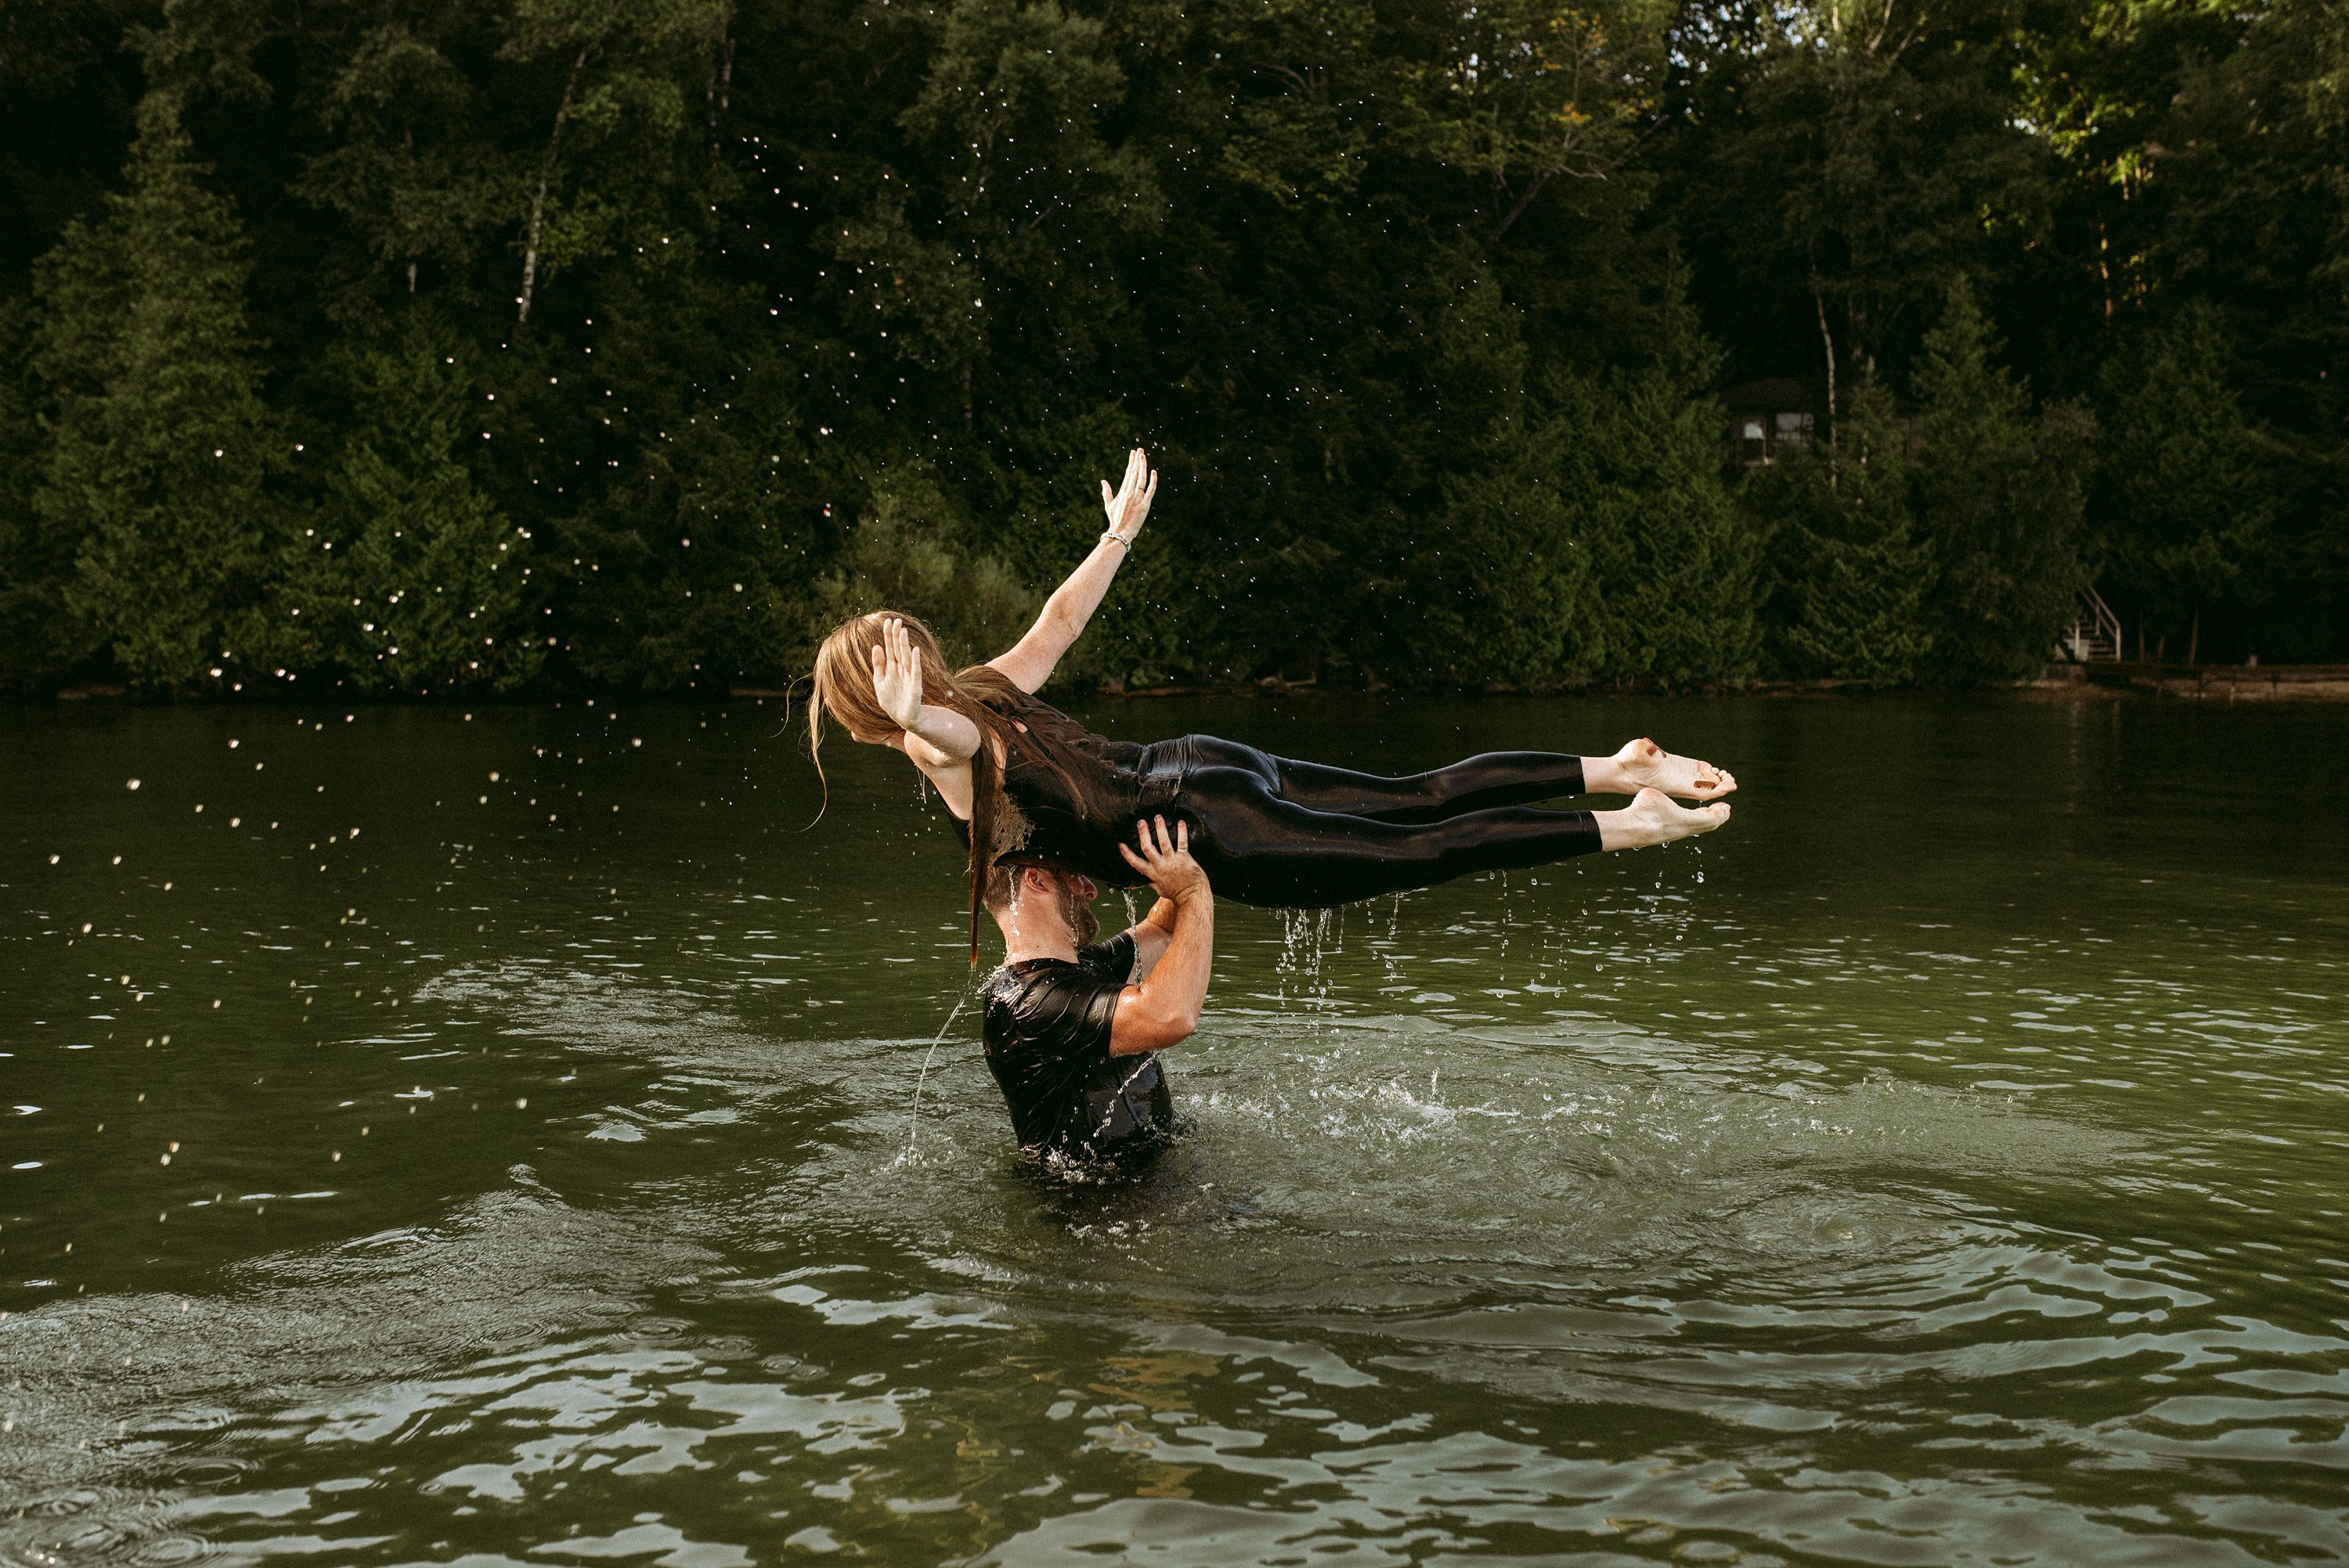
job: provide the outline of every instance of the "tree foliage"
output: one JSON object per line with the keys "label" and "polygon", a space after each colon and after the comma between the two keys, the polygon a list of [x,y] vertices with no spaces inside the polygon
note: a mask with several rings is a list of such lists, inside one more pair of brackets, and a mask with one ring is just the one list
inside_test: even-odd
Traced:
{"label": "tree foliage", "polygon": [[[1099,531],[1094,481],[1142,442],[1166,473],[1156,518],[1063,679],[1133,684],[1264,679],[1543,688],[1636,681],[1682,689],[1775,677],[1992,683],[2031,673],[2091,582],[2160,650],[2313,659],[2349,655],[2349,28],[2327,0],[2017,7],[1998,0],[517,0],[515,5],[70,0],[0,22],[0,684],[21,693],[102,679],[153,690],[689,689],[792,679],[824,625],[883,599],[922,612],[971,655],[1004,639]],[[1733,466],[1720,392],[1762,377],[1802,383],[1815,434],[1751,473]]]}
{"label": "tree foliage", "polygon": [[2180,316],[2111,362],[2106,376],[2110,427],[2096,500],[2110,539],[2105,576],[2123,597],[2166,627],[2186,620],[2192,634],[2205,607],[2255,609],[2273,578],[2274,525],[2283,509],[2271,440],[2247,418],[2225,369],[2223,338],[2210,313],[2196,309]]}
{"label": "tree foliage", "polygon": [[1881,385],[1868,378],[1860,384],[1828,449],[1757,471],[1749,480],[1748,497],[1757,514],[1769,521],[1765,620],[1773,664],[1797,675],[1898,685],[1928,673],[1934,644],[1926,612],[1933,562],[1917,538],[1911,499],[1912,469],[1894,400]]}
{"label": "tree foliage", "polygon": [[506,521],[472,473],[467,428],[474,385],[433,323],[419,316],[384,342],[349,346],[338,369],[351,395],[352,419],[321,501],[284,567],[290,620],[297,620],[302,663],[336,671],[361,692],[444,693],[473,688],[511,689],[536,674],[545,652],[527,616],[538,596],[528,584],[527,534]]}
{"label": "tree foliage", "polygon": [[159,89],[143,100],[124,194],[109,199],[102,217],[73,224],[40,268],[37,369],[55,400],[54,424],[36,505],[43,532],[77,541],[59,601],[77,624],[105,640],[115,664],[133,681],[177,687],[207,683],[224,664],[264,667],[278,653],[267,563],[285,516],[268,481],[283,466],[276,421],[262,398],[260,369],[246,325],[244,242],[228,203],[203,185],[173,95]]}
{"label": "tree foliage", "polygon": [[1962,278],[1950,289],[1941,320],[1924,338],[1914,381],[1922,413],[1917,473],[1918,516],[1936,574],[1930,625],[1943,667],[1958,679],[1988,681],[2022,676],[2041,661],[2075,609],[2075,595],[2085,583],[2083,486],[2095,439],[2095,417],[2083,407],[2059,405],[2033,418],[2028,395],[2009,372],[1991,363],[1988,326]]}

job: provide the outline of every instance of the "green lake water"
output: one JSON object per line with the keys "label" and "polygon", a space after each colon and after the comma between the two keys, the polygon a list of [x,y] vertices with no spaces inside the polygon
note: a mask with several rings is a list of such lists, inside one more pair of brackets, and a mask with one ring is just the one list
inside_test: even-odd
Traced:
{"label": "green lake water", "polygon": [[2349,758],[2342,709],[1999,699],[1437,701],[1103,703],[1083,717],[1135,740],[1199,729],[1385,772],[1501,747],[1603,751],[1640,732],[1734,769],[1744,787],[1730,827],[1698,844],[1576,861],[1308,917],[1225,907],[1205,1027],[1168,1061],[1188,1140],[1138,1184],[1057,1186],[1021,1167],[978,1048],[966,995],[957,847],[897,758],[835,745],[828,807],[776,704],[393,709],[57,707],[0,717],[0,1563],[634,1563],[720,1568],[839,1553],[884,1563],[2209,1564],[2349,1561],[2349,832],[2323,793]]}

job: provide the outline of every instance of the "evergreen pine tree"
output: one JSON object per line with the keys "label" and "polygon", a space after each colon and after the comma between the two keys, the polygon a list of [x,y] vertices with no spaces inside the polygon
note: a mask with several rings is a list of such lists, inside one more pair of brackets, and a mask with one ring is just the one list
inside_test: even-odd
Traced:
{"label": "evergreen pine tree", "polygon": [[419,314],[388,341],[346,349],[339,369],[351,396],[352,421],[315,527],[289,542],[286,574],[304,661],[341,669],[361,691],[446,692],[471,687],[510,688],[533,676],[544,660],[545,644],[527,621],[534,598],[523,553],[527,534],[510,524],[479,487],[465,457],[469,406],[479,394],[439,333]]}
{"label": "evergreen pine tree", "polygon": [[2120,600],[2124,614],[2134,609],[2192,655],[2205,606],[2251,607],[2265,573],[2246,574],[2273,551],[2272,527],[2282,507],[2274,465],[2264,455],[2269,444],[2245,416],[2224,369],[2224,343],[2209,311],[2191,308],[2135,353],[2112,362],[2104,378],[2111,404],[2095,498],[2108,544],[2106,580]]}
{"label": "evergreen pine tree", "polygon": [[1560,494],[1590,566],[1593,606],[1588,621],[1575,627],[1569,659],[1578,673],[1599,677],[1647,678],[1678,686],[1738,682],[1751,676],[1758,636],[1754,606],[1758,562],[1752,535],[1738,514],[1721,470],[1713,407],[1660,365],[1609,377],[1566,376],[1554,382],[1543,438],[1557,458]]}
{"label": "evergreen pine tree", "polygon": [[1769,526],[1767,600],[1774,661],[1791,675],[1902,684],[1915,678],[1931,645],[1923,610],[1930,573],[1926,553],[1915,542],[1909,505],[1906,435],[1897,421],[1890,395],[1872,379],[1863,379],[1837,428],[1833,449],[1788,458],[1748,478],[1748,500]]}
{"label": "evergreen pine tree", "polygon": [[1448,311],[1436,342],[1450,418],[1436,439],[1458,452],[1429,548],[1410,573],[1419,679],[1526,685],[1629,677],[1681,685],[1738,681],[1750,676],[1754,645],[1754,552],[1722,476],[1711,404],[1694,390],[1712,377],[1713,356],[1685,311],[1668,302],[1656,356],[1639,369],[1605,376],[1558,370],[1530,392],[1519,318],[1484,277]]}
{"label": "evergreen pine tree", "polygon": [[26,347],[33,315],[28,299],[0,300],[0,694],[28,694],[55,680],[93,650],[64,607],[63,595],[72,577],[74,539],[51,526],[34,503],[45,457],[45,442]]}
{"label": "evergreen pine tree", "polygon": [[1480,445],[1475,464],[1444,480],[1443,507],[1430,533],[1443,542],[1421,572],[1413,572],[1415,610],[1407,622],[1420,655],[1409,674],[1419,681],[1535,687],[1581,675],[1594,606],[1587,551],[1576,532],[1576,516],[1561,497],[1556,455],[1539,430],[1513,417],[1499,424]]}
{"label": "evergreen pine tree", "polygon": [[1410,586],[1404,665],[1419,678],[1462,685],[1539,686],[1580,673],[1568,661],[1591,617],[1588,553],[1561,491],[1556,438],[1530,401],[1526,385],[1528,356],[1519,313],[1507,303],[1489,270],[1470,257],[1452,257],[1452,274],[1437,277],[1445,302],[1433,318],[1424,462],[1454,465],[1440,480],[1441,503],[1402,577]]}
{"label": "evergreen pine tree", "polygon": [[109,650],[122,674],[142,686],[190,686],[214,671],[264,668],[277,644],[265,608],[274,503],[266,484],[277,453],[245,323],[243,244],[230,204],[204,188],[172,94],[152,89],[141,102],[124,193],[108,198],[101,221],[75,222],[38,268],[39,321],[36,366],[56,402],[54,437],[36,504],[45,528],[75,542],[75,574],[60,594],[66,610]]}
{"label": "evergreen pine tree", "polygon": [[1932,625],[1936,669],[1943,678],[1964,684],[2018,680],[2044,662],[2089,576],[2084,558],[2084,485],[2095,429],[2093,417],[2078,406],[2055,406],[2033,420],[2027,394],[2006,371],[1992,365],[1990,331],[1962,275],[1950,289],[1942,319],[1925,337],[1914,383],[1923,411],[1917,484],[1918,515],[1936,571]]}

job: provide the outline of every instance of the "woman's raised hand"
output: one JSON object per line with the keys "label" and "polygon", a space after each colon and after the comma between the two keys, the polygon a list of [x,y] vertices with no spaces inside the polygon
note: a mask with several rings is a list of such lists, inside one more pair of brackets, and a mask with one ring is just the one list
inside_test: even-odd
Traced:
{"label": "woman's raised hand", "polygon": [[874,691],[879,706],[901,729],[914,732],[923,706],[924,687],[920,659],[904,622],[893,617],[883,622],[882,640],[872,647]]}
{"label": "woman's raised hand", "polygon": [[1110,530],[1130,542],[1144,523],[1156,490],[1157,476],[1149,467],[1143,449],[1132,449],[1123,483],[1113,494],[1108,480],[1102,481],[1102,495]]}

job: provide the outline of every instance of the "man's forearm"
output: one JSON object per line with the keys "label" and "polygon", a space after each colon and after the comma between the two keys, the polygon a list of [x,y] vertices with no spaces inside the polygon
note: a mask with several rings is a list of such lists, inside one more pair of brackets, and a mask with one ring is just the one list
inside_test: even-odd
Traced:
{"label": "man's forearm", "polygon": [[1203,892],[1174,905],[1174,929],[1167,946],[1143,981],[1121,1005],[1112,1048],[1122,1053],[1154,1049],[1176,1044],[1195,1032],[1211,976],[1214,920],[1212,896]]}
{"label": "man's forearm", "polygon": [[1186,1034],[1195,1026],[1211,977],[1214,919],[1212,898],[1203,893],[1176,905],[1174,930],[1166,951],[1161,957],[1145,989],[1170,1018],[1185,1022]]}
{"label": "man's forearm", "polygon": [[1175,903],[1162,896],[1130,932],[1134,943],[1134,957],[1130,980],[1136,985],[1147,980],[1171,939],[1179,907]]}

